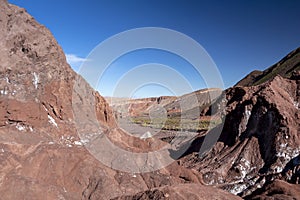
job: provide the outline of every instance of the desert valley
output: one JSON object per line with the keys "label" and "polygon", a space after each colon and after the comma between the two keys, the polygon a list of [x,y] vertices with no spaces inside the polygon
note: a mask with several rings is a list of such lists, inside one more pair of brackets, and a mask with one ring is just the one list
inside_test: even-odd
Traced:
{"label": "desert valley", "polygon": [[[275,64],[263,71],[254,71],[241,80],[234,86],[223,91],[217,88],[204,89],[180,96],[166,96],[135,99],[103,97],[69,66],[64,53],[49,30],[38,22],[23,9],[9,3],[5,0],[0,0],[0,174],[0,199],[6,200],[11,199],[112,199],[116,200],[145,199],[187,199],[300,199],[300,48],[292,51]],[[151,152],[166,146],[173,162],[162,168],[137,172],[117,170],[111,159],[111,166],[101,162],[94,155],[100,155],[103,147],[93,148],[105,136],[115,145],[132,153]],[[206,138],[216,138],[216,141],[201,149]],[[187,102],[190,108],[182,112],[181,102]],[[119,154],[117,158],[126,165],[125,155]],[[197,103],[192,100],[192,96],[197,98]],[[112,157],[115,153],[107,151]],[[136,161],[137,167],[141,164]],[[219,132],[219,136],[214,135]]]}

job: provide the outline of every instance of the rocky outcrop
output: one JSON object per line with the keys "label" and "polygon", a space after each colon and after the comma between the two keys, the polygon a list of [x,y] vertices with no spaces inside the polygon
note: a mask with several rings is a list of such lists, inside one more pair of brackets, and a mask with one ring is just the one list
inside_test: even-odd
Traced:
{"label": "rocky outcrop", "polygon": [[260,189],[252,194],[245,199],[257,199],[255,200],[262,199],[300,199],[300,185],[290,184],[284,181],[282,181],[277,179],[272,182],[273,183],[268,184],[261,189]]}
{"label": "rocky outcrop", "polygon": [[[1,198],[8,199],[80,199],[93,194],[88,189],[93,181],[105,180],[98,184],[98,188],[116,185],[114,192],[109,192],[109,196],[114,196],[122,194],[120,187],[121,183],[116,183],[114,176],[117,172],[102,165],[87,152],[83,146],[87,141],[82,141],[77,134],[72,106],[73,102],[72,98],[74,83],[78,76],[69,66],[62,50],[53,37],[49,30],[35,21],[25,10],[9,4],[2,0],[0,7],[0,125],[0,188]],[[90,98],[95,100],[95,112],[99,121],[103,128],[116,126],[108,105],[102,97],[84,82],[90,94]],[[80,104],[84,104],[85,98],[81,98]],[[103,195],[108,192],[103,189]]]}
{"label": "rocky outcrop", "polygon": [[254,192],[263,187],[267,189],[267,185],[271,184],[276,179],[280,179],[294,184],[299,183],[299,175],[300,131],[299,123],[300,119],[299,102],[300,104],[300,80],[297,78],[291,79],[287,79],[277,75],[274,79],[259,86],[247,87],[237,87],[231,88],[226,91],[227,104],[226,105],[224,128],[216,145],[206,154],[197,156],[197,153],[191,154],[182,159],[182,164],[188,167],[196,169],[203,174],[203,179],[206,184],[211,185],[215,185],[221,188],[244,197],[250,195]]}
{"label": "rocky outcrop", "polygon": [[[77,75],[69,66],[62,50],[55,40],[52,35],[44,26],[40,25],[23,9],[18,8],[3,1],[1,4],[1,20],[0,67],[0,76],[1,86],[0,91],[1,105],[0,103],[2,113],[0,117],[0,126],[11,126],[24,127],[22,129],[37,131],[41,129],[46,132],[48,127],[55,127],[61,130],[66,128],[65,125],[67,121],[71,122],[73,118],[72,107],[72,95],[74,82]],[[105,115],[110,117],[111,111],[103,99],[95,90],[92,94],[97,101],[95,105],[97,112],[102,123],[111,126],[113,125],[113,118],[105,117]],[[65,131],[69,133],[75,131]],[[46,125],[51,123],[53,126]],[[64,131],[55,131],[59,133]]]}

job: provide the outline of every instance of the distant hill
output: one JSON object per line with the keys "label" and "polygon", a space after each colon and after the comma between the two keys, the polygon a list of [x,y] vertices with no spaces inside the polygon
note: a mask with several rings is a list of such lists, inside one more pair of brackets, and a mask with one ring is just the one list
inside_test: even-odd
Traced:
{"label": "distant hill", "polygon": [[191,114],[197,110],[199,111],[199,106],[202,110],[206,107],[210,106],[211,104],[220,94],[222,92],[221,89],[215,88],[211,88],[209,89],[203,89],[177,97],[173,96],[166,96],[146,98],[134,99],[122,98],[110,97],[106,97],[106,99],[115,112],[124,116],[128,115],[133,116],[144,116],[144,117],[149,115],[149,110],[154,108],[159,105],[165,108],[169,116],[173,117],[182,115],[182,108],[183,104],[188,105],[188,109],[184,109]]}
{"label": "distant hill", "polygon": [[260,71],[256,70],[252,72],[245,77],[236,84],[236,86],[249,86],[258,85],[272,79],[277,75],[279,75],[286,78],[291,78],[293,72],[296,71],[300,70],[300,47],[290,53],[282,59],[277,63],[267,69],[263,71]]}

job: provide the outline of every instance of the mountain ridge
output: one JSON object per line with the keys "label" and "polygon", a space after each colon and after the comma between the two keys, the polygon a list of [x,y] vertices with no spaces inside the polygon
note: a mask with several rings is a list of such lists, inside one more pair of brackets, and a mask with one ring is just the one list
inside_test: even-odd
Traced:
{"label": "mountain ridge", "polygon": [[287,55],[278,62],[270,67],[263,71],[254,70],[238,82],[235,86],[251,86],[260,84],[272,79],[277,75],[281,75],[283,77],[290,78],[292,75],[294,71],[296,71],[300,70],[300,63],[299,59],[300,55],[300,47],[296,49],[287,54]]}

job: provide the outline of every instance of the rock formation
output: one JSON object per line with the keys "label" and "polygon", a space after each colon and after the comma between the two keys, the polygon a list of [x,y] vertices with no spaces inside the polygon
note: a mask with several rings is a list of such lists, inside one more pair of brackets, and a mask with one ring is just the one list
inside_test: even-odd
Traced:
{"label": "rock formation", "polygon": [[[299,171],[300,165],[299,159],[300,149],[300,113],[299,109],[300,97],[300,80],[298,75],[299,71],[294,71],[290,78],[284,78],[279,75],[264,83],[257,86],[245,87],[236,87],[230,88],[225,91],[227,101],[226,106],[224,127],[217,143],[208,153],[201,155],[197,155],[202,139],[198,138],[198,143],[192,147],[195,153],[190,154],[181,159],[184,166],[198,170],[203,176],[203,181],[209,185],[214,185],[238,195],[247,198],[263,198],[263,195],[276,197],[277,194],[283,198],[300,198],[299,193],[292,191],[297,191],[300,175]],[[285,62],[291,62],[288,58]],[[275,71],[279,69],[273,68]]]}

